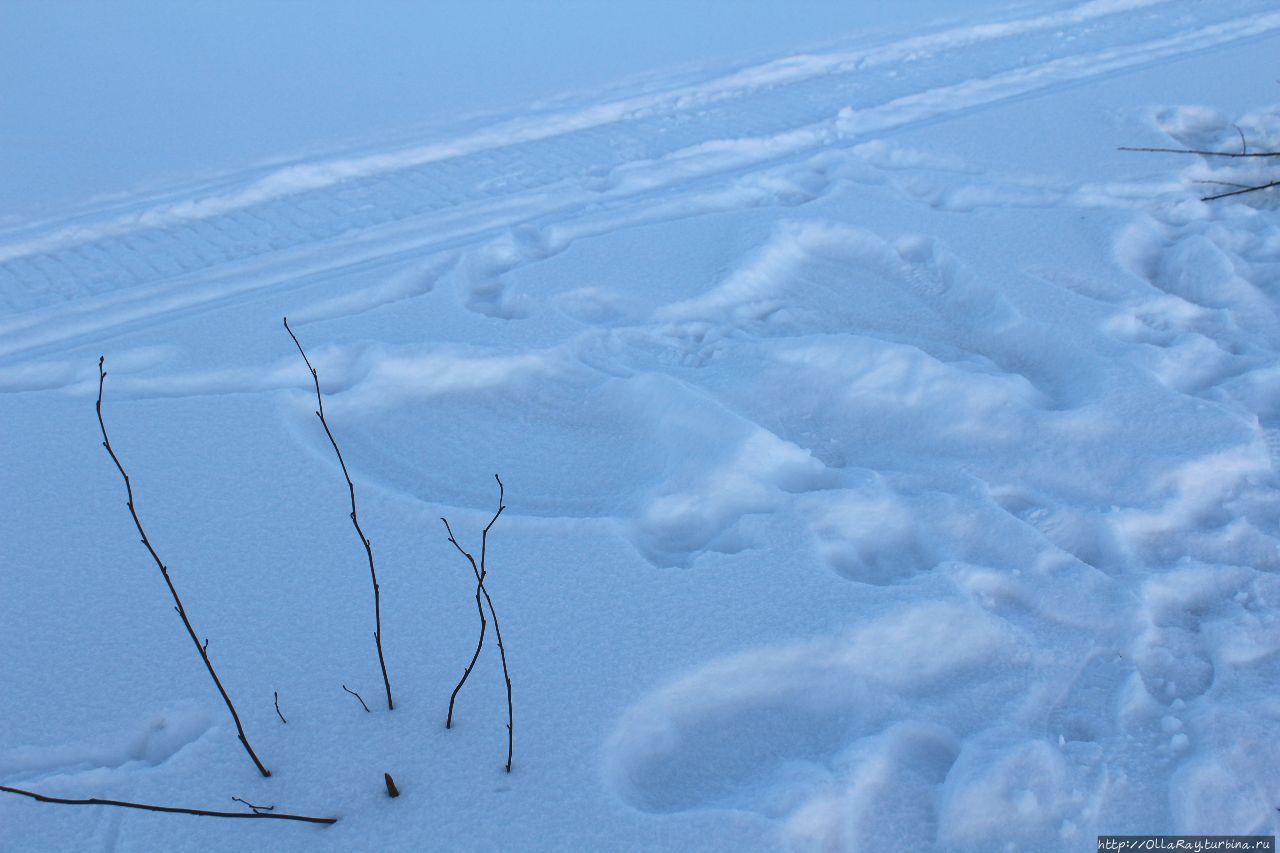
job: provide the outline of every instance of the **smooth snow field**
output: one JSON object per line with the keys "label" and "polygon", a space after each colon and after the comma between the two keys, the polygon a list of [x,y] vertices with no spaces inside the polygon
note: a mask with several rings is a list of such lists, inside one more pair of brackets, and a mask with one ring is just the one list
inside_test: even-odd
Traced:
{"label": "smooth snow field", "polygon": [[[1278,834],[1280,810],[1280,188],[1205,202],[1200,197],[1280,179],[1280,158],[1119,151],[1121,145],[1253,154],[1280,151],[1280,9],[1273,0],[1086,0],[739,3],[165,4],[122,2],[0,6],[0,786],[68,800],[102,799],[201,810],[337,818],[332,826],[45,802],[0,790],[0,851],[1086,851],[1100,834]],[[207,655],[268,778],[256,769],[202,656]],[[445,726],[451,695],[476,651],[484,614],[484,644]],[[181,597],[188,633],[157,560]]]}

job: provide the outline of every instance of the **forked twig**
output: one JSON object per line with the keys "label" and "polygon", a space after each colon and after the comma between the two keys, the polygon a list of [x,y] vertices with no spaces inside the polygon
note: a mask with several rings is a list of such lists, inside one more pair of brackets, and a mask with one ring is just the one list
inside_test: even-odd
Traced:
{"label": "forked twig", "polygon": [[232,717],[238,733],[238,738],[262,776],[268,777],[272,774],[262,763],[250,745],[239,716],[227,692],[223,686],[207,654],[208,639],[202,644],[193,627],[166,566],[161,560],[149,540],[136,511],[130,479],[110,444],[102,412],[103,390],[106,374],[104,367],[105,357],[100,357],[99,365],[100,377],[96,410],[103,438],[103,445],[123,478],[128,496],[127,505],[143,544],[158,567],[175,603],[175,608]]}
{"label": "forked twig", "polygon": [[239,802],[251,809],[255,813],[261,813],[272,812],[276,809],[274,805],[268,806],[259,806],[251,803],[241,798],[233,796],[231,799],[234,801]]}
{"label": "forked twig", "polygon": [[[1248,152],[1244,135],[1238,126],[1234,125],[1241,137],[1242,149],[1240,153],[1192,149],[1184,149],[1153,147],[1121,147],[1117,150],[1133,152],[1191,154],[1195,155],[1232,158],[1261,158],[1280,157],[1280,152],[1269,151],[1265,152]],[[1201,197],[1201,201],[1211,201],[1260,191],[1280,186],[1280,180],[1257,185],[1248,185],[1217,181],[1200,181],[1200,183],[1218,183],[1238,188],[1231,191]]]}
{"label": "forked twig", "polygon": [[448,540],[461,553],[471,566],[477,583],[476,598],[481,620],[481,632],[476,650],[462,677],[451,695],[447,727],[451,726],[454,702],[459,691],[472,671],[483,644],[486,624],[483,611],[480,607],[480,598],[483,597],[488,607],[500,653],[506,689],[508,712],[508,750],[506,770],[510,774],[512,767],[513,739],[513,715],[512,686],[499,623],[491,597],[484,582],[487,574],[486,562],[487,556],[487,536],[493,525],[505,509],[504,499],[505,489],[499,476],[495,475],[500,491],[497,511],[483,530],[481,559],[478,565],[472,554],[463,549],[454,536],[447,519],[441,518],[448,535]]}
{"label": "forked twig", "polygon": [[485,592],[484,579],[487,573],[486,564],[487,533],[505,508],[502,498],[502,486],[499,478],[500,492],[499,508],[484,530],[482,537],[482,555],[478,570],[473,557],[459,546],[451,531],[447,520],[442,518],[449,536],[449,540],[464,556],[469,561],[477,582],[475,593],[475,600],[480,621],[480,631],[476,648],[458,683],[451,694],[445,728],[451,728],[452,719],[457,696],[473,670],[483,647],[487,626],[481,594]]}
{"label": "forked twig", "polygon": [[47,803],[74,805],[102,805],[138,809],[158,812],[241,819],[270,819],[296,821],[323,824],[332,824],[337,822],[337,818],[326,818],[271,812],[227,812],[190,808],[165,806],[95,798],[83,799],[73,799],[54,797],[7,786],[0,786],[0,791],[16,794]]}
{"label": "forked twig", "polygon": [[386,693],[386,697],[389,711],[395,708],[381,641],[380,592],[370,541],[363,532],[358,520],[355,488],[342,455],[325,417],[317,371],[311,364],[302,346],[288,324],[286,316],[283,320],[284,326],[300,352],[313,378],[318,407],[315,411],[335,452],[349,489],[351,508],[350,517],[362,544],[366,552],[373,586],[375,610],[375,628],[374,637]]}

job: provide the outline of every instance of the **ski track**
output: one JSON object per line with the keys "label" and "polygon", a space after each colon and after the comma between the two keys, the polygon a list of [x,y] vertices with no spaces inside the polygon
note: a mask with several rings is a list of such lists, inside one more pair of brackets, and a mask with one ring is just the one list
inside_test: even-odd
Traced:
{"label": "ski track", "polygon": [[[772,161],[848,145],[874,133],[934,120],[945,115],[1125,68],[1133,68],[1280,28],[1280,14],[1244,14],[1267,3],[1235,3],[1230,14],[1197,3],[1099,2],[1028,20],[960,29],[857,52],[797,57],[651,96],[627,99],[509,125],[417,149],[291,166],[207,196],[85,216],[74,224],[46,224],[0,241],[0,295],[11,316],[0,320],[0,358],[171,310],[223,299],[233,293],[276,285],[307,273],[403,251],[473,241],[496,228],[575,214],[585,206],[631,205],[648,193],[685,186],[707,176],[758,168]],[[502,314],[502,306],[483,293],[472,301],[477,311]]]}
{"label": "ski track", "polygon": [[[542,348],[317,343],[310,349],[354,471],[393,493],[480,510],[492,505],[491,470],[520,485],[518,512],[546,522],[603,515],[654,568],[693,567],[701,558],[762,548],[755,522],[775,513],[807,532],[819,570],[866,588],[927,592],[831,636],[755,649],[706,663],[639,698],[619,720],[602,752],[606,782],[632,808],[656,815],[711,808],[753,811],[775,820],[781,842],[797,849],[864,850],[928,840],[942,850],[1077,849],[1099,832],[1150,831],[1133,814],[1172,830],[1206,831],[1205,815],[1233,814],[1228,832],[1275,832],[1274,790],[1257,783],[1280,759],[1280,746],[1245,751],[1220,734],[1248,715],[1276,716],[1251,685],[1280,650],[1274,615],[1280,596],[1280,399],[1278,382],[1280,230],[1257,217],[1220,225],[1173,203],[1151,208],[1133,199],[1246,173],[1199,162],[1166,186],[1062,186],[979,172],[957,158],[890,145],[879,134],[1279,30],[1271,3],[1098,0],[1034,18],[971,26],[848,52],[796,57],[655,93],[509,123],[418,148],[300,164],[187,199],[135,203],[0,235],[0,394],[84,386],[97,373],[62,353],[118,329],[277,288],[293,291],[296,325],[319,324],[430,295],[450,298],[482,322],[518,323],[541,306],[510,279],[584,241],[746,206],[799,207],[848,182],[879,182],[917,203],[960,212],[991,206],[1126,208],[1133,215],[1114,243],[1125,277],[1104,281],[1073,270],[1035,268],[1024,272],[1100,318],[1095,337],[1067,341],[1005,298],[945,243],[926,235],[884,236],[823,218],[780,215],[772,233],[699,296],[646,306],[639,296],[588,283],[549,300],[579,331]],[[292,354],[249,368],[164,374],[177,349],[153,346],[113,355],[121,398],[290,390],[283,416],[296,436],[328,459]],[[146,734],[131,748],[71,747],[0,754],[0,777],[11,779],[162,763],[209,728],[194,716],[169,735]],[[1159,121],[1182,145],[1229,146],[1235,138],[1230,119],[1171,109]],[[372,285],[312,301],[309,284],[345,269],[371,270]],[[1154,409],[1215,427],[1184,436],[1164,435],[1144,415]],[[1238,118],[1258,147],[1280,146],[1274,115]],[[1114,473],[1093,479],[1063,475],[1082,466]],[[441,467],[407,464],[431,455],[456,461]],[[1029,434],[1047,437],[1035,455],[1022,452]],[[526,439],[506,442],[515,419]],[[102,828],[108,850],[119,826]]]}

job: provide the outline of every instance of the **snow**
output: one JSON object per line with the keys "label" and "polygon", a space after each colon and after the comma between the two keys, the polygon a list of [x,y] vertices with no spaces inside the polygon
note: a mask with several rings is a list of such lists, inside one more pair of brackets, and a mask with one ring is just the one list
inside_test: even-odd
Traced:
{"label": "snow", "polygon": [[[54,796],[244,811],[232,798],[339,821],[331,827],[47,804],[0,792],[0,850],[1081,850],[1102,834],[1277,834],[1280,647],[1280,313],[1280,234],[1274,190],[1203,203],[1221,185],[1273,181],[1268,161],[1117,151],[1118,146],[1278,150],[1280,113],[1273,81],[1280,16],[1265,0],[1117,0],[870,4],[452,4],[361,13],[343,5],[236,4],[183,11],[121,3],[8,6],[0,17],[0,471],[1,784]],[[103,419],[135,492],[137,511],[271,777],[256,772],[137,535],[93,410],[104,355]],[[492,629],[446,730],[447,704],[479,635],[474,578],[440,519],[485,566],[513,678],[514,768],[506,774],[506,687]],[[350,495],[316,410],[313,381],[280,321],[286,315],[315,368],[379,574],[383,647],[397,708],[385,707],[366,554],[350,523]]]}

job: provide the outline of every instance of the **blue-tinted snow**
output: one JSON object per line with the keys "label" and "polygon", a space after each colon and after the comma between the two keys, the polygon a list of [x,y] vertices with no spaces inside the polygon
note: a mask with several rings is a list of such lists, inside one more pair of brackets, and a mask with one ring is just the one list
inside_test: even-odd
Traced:
{"label": "blue-tinted snow", "polygon": [[[1280,330],[1276,199],[1264,193],[1204,204],[1214,188],[1275,180],[1266,162],[1118,152],[1120,144],[1255,151],[1280,148],[1274,74],[1280,15],[1262,0],[1095,0],[1077,3],[879,6],[514,4],[361,10],[337,6],[8,5],[0,14],[4,230],[0,232],[0,697],[0,784],[50,793],[235,810],[231,797],[340,820],[330,829],[0,800],[0,848],[7,850],[1081,850],[1103,833],[1276,833],[1280,649]],[[99,355],[106,355],[104,418],[135,488],[138,509],[272,777],[254,771],[137,535],[93,414]],[[487,537],[487,585],[502,625],[515,693],[515,772],[504,774],[506,703],[492,632],[446,732],[443,715],[479,632],[472,570],[447,540],[441,516],[473,552],[496,507],[501,473],[508,506]],[[398,709],[381,708],[369,573],[306,369],[279,321],[287,314],[318,372],[329,422],[350,469],[381,581],[383,638]],[[393,774],[404,796],[387,798],[382,773]]]}

